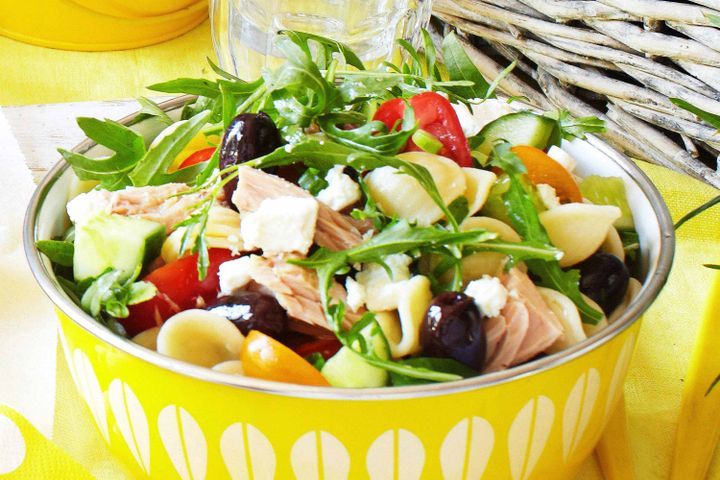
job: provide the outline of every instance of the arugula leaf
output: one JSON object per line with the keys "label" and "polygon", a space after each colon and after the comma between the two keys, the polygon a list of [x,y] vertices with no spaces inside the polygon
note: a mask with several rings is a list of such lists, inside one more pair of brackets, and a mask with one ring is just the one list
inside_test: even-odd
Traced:
{"label": "arugula leaf", "polygon": [[167,93],[177,93],[203,96],[211,99],[220,96],[220,91],[217,84],[205,79],[179,78],[174,80],[154,84],[146,87],[151,90]]}
{"label": "arugula leaf", "polygon": [[[430,370],[453,374],[464,378],[468,378],[480,375],[480,373],[461,363],[449,358],[419,357],[415,357],[402,360],[398,360],[397,363],[424,368]],[[433,383],[433,381],[424,379],[415,378],[391,371],[390,374],[391,385],[397,386],[419,385]]]}
{"label": "arugula leaf", "polygon": [[129,314],[128,306],[147,301],[156,295],[158,289],[151,283],[142,281],[134,282],[140,272],[139,268],[131,277],[124,281],[120,280],[123,275],[122,271],[111,269],[104,273],[94,280],[81,297],[81,305],[83,309],[95,318],[102,319],[102,313],[107,314],[115,318],[126,318]]}
{"label": "arugula leaf", "polygon": [[[362,150],[383,155],[394,155],[404,148],[408,140],[417,129],[418,125],[415,120],[413,108],[406,108],[401,128],[396,131],[389,132],[386,124],[378,120],[368,121],[364,114],[352,111],[327,113],[316,118],[316,122],[325,135],[339,143]],[[355,127],[349,129],[345,128],[348,124]]]}
{"label": "arugula leaf", "polygon": [[382,213],[377,206],[369,191],[366,183],[361,176],[358,176],[358,184],[366,200],[364,208],[362,210],[354,209],[350,212],[351,217],[357,220],[370,220],[373,224],[376,230],[382,230],[386,224],[390,223],[391,219]]}
{"label": "arugula leaf", "polygon": [[575,118],[566,110],[559,110],[554,112],[549,112],[543,115],[546,117],[552,118],[558,121],[560,137],[562,137],[550,142],[551,145],[559,145],[561,139],[566,139],[570,140],[574,138],[585,139],[587,133],[604,133],[606,129],[604,120],[598,118],[594,116],[590,116]]}
{"label": "arugula leaf", "polygon": [[448,208],[457,223],[461,224],[469,214],[469,210],[468,201],[466,197],[461,195],[450,203],[448,206]]}
{"label": "arugula leaf", "polygon": [[364,64],[351,48],[345,44],[319,35],[303,32],[287,30],[283,30],[278,33],[286,36],[296,44],[302,46],[306,46],[309,40],[313,41],[325,49],[324,57],[330,58],[332,53],[340,53],[347,64],[351,65],[359,70],[365,70]]}
{"label": "arugula leaf", "polygon": [[74,244],[70,241],[52,240],[40,240],[35,242],[35,245],[38,250],[47,256],[50,261],[55,264],[66,267],[73,267]]}
{"label": "arugula leaf", "polygon": [[483,98],[486,99],[493,98],[495,97],[494,92],[498,87],[501,81],[505,79],[514,69],[517,65],[517,60],[514,60],[497,75],[489,86],[485,95]]}
{"label": "arugula leaf", "polygon": [[[509,187],[502,197],[512,224],[525,241],[538,242],[552,248],[549,237],[541,223],[534,203],[521,177],[526,171],[520,159],[511,151],[508,143],[504,142],[494,146],[490,164],[502,169],[509,176]],[[579,289],[580,274],[578,270],[563,271],[556,260],[544,260],[532,259],[525,262],[532,273],[539,278],[539,285],[557,290],[565,295],[573,301],[581,314],[583,322],[595,325],[602,320],[603,315],[585,302]]]}
{"label": "arugula leaf", "polygon": [[89,138],[115,152],[112,156],[101,158],[91,158],[85,155],[68,151],[64,149],[57,150],[71,166],[80,180],[99,180],[101,188],[112,190],[123,188],[131,184],[128,174],[145,154],[145,142],[142,136],[117,122],[110,120],[101,120],[81,116],[77,120],[78,125]]}
{"label": "arugula leaf", "polygon": [[468,246],[463,249],[463,256],[468,254],[488,251],[493,252],[503,253],[511,257],[511,266],[519,262],[535,259],[547,261],[559,260],[562,256],[562,251],[543,242],[530,240],[526,240],[521,242],[508,242],[497,239],[487,241],[479,245],[474,245]]}
{"label": "arugula leaf", "polygon": [[423,50],[425,55],[426,65],[426,73],[431,78],[438,81],[442,80],[441,74],[437,64],[437,53],[430,33],[425,29],[421,29],[421,33],[423,42]]}
{"label": "arugula leaf", "polygon": [[186,183],[194,179],[205,166],[201,163],[177,171],[168,175],[167,170],[173,161],[182,150],[200,131],[212,114],[208,111],[204,111],[188,120],[177,128],[173,133],[160,140],[157,145],[151,148],[128,175],[134,186],[159,185],[174,182],[182,182]]}
{"label": "arugula leaf", "polygon": [[454,33],[449,33],[442,42],[443,57],[450,80],[468,80],[472,82],[472,86],[453,87],[446,88],[458,96],[467,100],[475,98],[487,98],[488,91],[490,86],[467,54]]}
{"label": "arugula leaf", "polygon": [[150,117],[156,117],[158,120],[166,125],[171,125],[174,121],[163,109],[158,106],[158,104],[147,98],[140,96],[137,100],[141,107],[139,114],[133,122],[133,124]]}

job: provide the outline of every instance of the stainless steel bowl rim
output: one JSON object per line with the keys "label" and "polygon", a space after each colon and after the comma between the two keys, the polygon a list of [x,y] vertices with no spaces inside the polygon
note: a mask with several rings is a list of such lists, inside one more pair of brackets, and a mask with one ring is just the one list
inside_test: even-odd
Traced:
{"label": "stainless steel bowl rim", "polygon": [[[105,343],[153,365],[181,375],[230,387],[272,394],[307,398],[349,400],[390,400],[452,394],[494,386],[544,372],[584,355],[608,342],[631,326],[656,298],[667,280],[674,256],[675,240],[672,220],[662,197],[648,177],[628,158],[595,136],[587,135],[587,143],[618,164],[639,187],[650,202],[659,224],[660,236],[659,257],[656,265],[649,270],[641,291],[617,320],[593,336],[560,352],[505,370],[451,382],[413,386],[360,389],[347,389],[296,385],[222,373],[169,358],[115,334],[88,315],[58,288],[34,244],[36,237],[36,219],[44,200],[56,181],[69,165],[62,159],[52,167],[38,185],[26,211],[23,235],[25,253],[32,272],[42,289],[57,307],[81,327]],[[167,111],[181,107],[194,97],[181,96],[159,104]],[[72,150],[83,153],[96,144],[87,138]],[[126,124],[136,117],[136,113],[121,119],[120,123]]]}

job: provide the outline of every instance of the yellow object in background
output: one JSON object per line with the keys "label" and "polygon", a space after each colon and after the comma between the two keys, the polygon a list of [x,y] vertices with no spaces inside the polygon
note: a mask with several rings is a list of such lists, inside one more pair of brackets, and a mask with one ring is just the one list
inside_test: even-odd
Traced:
{"label": "yellow object in background", "polygon": [[197,3],[207,4],[206,0],[101,0],[71,0],[75,3],[93,11],[106,15],[129,18],[139,18],[170,14],[196,5]]}
{"label": "yellow object in background", "polygon": [[[22,2],[0,2],[0,34],[26,43],[59,49],[89,51],[123,50],[155,44],[177,37],[191,30],[202,22],[207,17],[208,11],[207,2],[203,0],[197,1],[186,8],[162,15],[134,18],[125,18],[107,15],[84,7],[70,0],[26,0]],[[104,5],[110,7],[114,2],[84,0],[83,4],[96,5],[96,9]],[[169,4],[171,0],[165,0],[160,4]],[[139,0],[129,4],[140,4]],[[154,4],[153,0],[145,3]]]}

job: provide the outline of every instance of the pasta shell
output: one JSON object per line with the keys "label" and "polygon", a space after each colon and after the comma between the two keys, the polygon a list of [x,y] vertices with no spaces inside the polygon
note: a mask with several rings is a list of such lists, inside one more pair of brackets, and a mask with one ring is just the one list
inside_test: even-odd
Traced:
{"label": "pasta shell", "polygon": [[541,287],[537,287],[538,291],[547,305],[561,322],[564,333],[562,337],[546,350],[547,353],[553,353],[562,350],[587,338],[583,328],[582,320],[578,310],[574,303],[568,297],[557,291],[552,289]]}
{"label": "pasta shell", "polygon": [[[365,178],[366,183],[370,194],[385,214],[397,216],[422,226],[427,226],[443,218],[443,213],[430,197],[418,181],[409,175],[399,174],[397,169],[390,167],[381,167],[370,172]],[[403,160],[423,166],[428,170],[433,179],[444,202],[448,204],[466,192],[466,178],[461,167],[448,158],[423,152],[410,152],[399,155]]]}
{"label": "pasta shell", "polygon": [[636,279],[631,277],[629,280],[628,287],[624,297],[620,304],[615,309],[610,315],[607,322],[611,323],[615,322],[624,312],[629,306],[632,301],[642,288],[642,284]]}
{"label": "pasta shell", "polygon": [[[245,247],[240,234],[240,214],[232,209],[215,205],[209,211],[205,234],[206,240],[209,248],[222,248],[231,250],[235,253],[245,251]],[[161,249],[161,256],[165,263],[170,263],[178,259],[183,237],[188,229],[181,227],[171,233],[165,240]],[[194,243],[196,235],[186,245],[185,254],[189,254]]]}
{"label": "pasta shell", "polygon": [[220,440],[220,449],[226,466],[232,480],[243,480],[251,478],[255,480],[271,480],[275,478],[276,458],[272,444],[262,432],[251,424],[243,423],[235,423],[227,428],[223,433]]}
{"label": "pasta shell", "polygon": [[432,300],[431,284],[428,278],[421,275],[417,275],[406,281],[405,286],[399,294],[397,315],[389,312],[378,312],[377,319],[389,343],[393,359],[420,352],[421,348],[419,337],[420,333],[420,327],[424,319],[425,313]]}
{"label": "pasta shell", "polygon": [[582,440],[589,423],[598,395],[600,384],[600,377],[598,371],[591,367],[587,372],[581,374],[572,389],[565,406],[563,414],[563,457],[566,462],[578,448]]}
{"label": "pasta shell", "polygon": [[452,428],[445,438],[440,450],[440,460],[444,480],[465,480],[469,479],[478,480],[482,479],[494,446],[495,437],[492,425],[486,420],[480,417],[470,417],[462,420]]}
{"label": "pasta shell", "polygon": [[[607,317],[603,313],[603,318],[595,325],[587,323],[582,324],[584,332],[588,338],[595,334],[607,327],[608,323]],[[597,311],[602,313],[603,312],[600,306],[594,301],[585,295],[581,294],[582,297],[586,303]]]}
{"label": "pasta shell", "polygon": [[303,435],[296,441],[291,450],[291,465],[297,480],[314,480],[320,478],[327,480],[347,480],[350,467],[350,458],[347,449],[334,435],[324,431],[312,431]]}
{"label": "pasta shell", "polygon": [[209,367],[228,360],[239,360],[244,337],[232,322],[223,317],[204,310],[192,309],[178,313],[167,320],[160,329],[157,340],[157,351],[164,355],[197,365]]}
{"label": "pasta shell", "polygon": [[224,373],[240,375],[243,375],[244,373],[241,360],[228,360],[213,366],[212,369],[219,372]]}
{"label": "pasta shell", "polygon": [[151,350],[156,351],[157,349],[157,338],[159,333],[160,327],[153,327],[139,333],[132,338],[133,342]]}
{"label": "pasta shell", "polygon": [[108,392],[109,404],[121,434],[136,461],[145,474],[150,475],[150,443],[148,421],[142,406],[134,392],[125,382],[116,379],[111,382]]}
{"label": "pasta shell", "polygon": [[[461,263],[463,282],[468,282],[480,278],[484,275],[497,276],[501,273],[505,265],[507,256],[505,254],[494,252],[480,252],[468,256],[462,259]],[[501,221],[491,217],[470,217],[463,222],[460,228],[464,231],[475,229],[485,229],[498,234],[498,238],[510,242],[520,242],[521,238],[512,227]]]}
{"label": "pasta shell", "polygon": [[184,409],[175,405],[170,405],[161,410],[158,419],[158,428],[162,442],[175,469],[182,480],[204,480],[207,472],[207,443],[204,435],[196,420]]}
{"label": "pasta shell", "polygon": [[417,480],[421,478],[425,460],[425,449],[420,439],[410,431],[403,429],[389,430],[380,435],[372,444],[368,450],[366,464],[370,480]]}
{"label": "pasta shell", "polygon": [[608,231],[606,238],[600,248],[605,252],[613,255],[617,257],[624,262],[625,260],[625,252],[623,244],[618,232],[616,228],[613,225]]}
{"label": "pasta shell", "polygon": [[540,213],[540,221],[546,229],[552,243],[565,253],[559,262],[562,267],[572,266],[586,259],[596,251],[604,241],[611,226],[622,214],[620,209],[614,206],[577,203],[568,203]]}
{"label": "pasta shell", "polygon": [[508,448],[512,480],[527,480],[532,477],[533,472],[546,445],[553,425],[555,414],[555,408],[552,400],[545,396],[539,396],[528,401],[523,408],[519,411],[510,427],[508,434]]}
{"label": "pasta shell", "polygon": [[476,168],[468,168],[466,167],[462,169],[465,176],[466,184],[465,196],[468,201],[468,216],[471,216],[478,212],[484,205],[495,182],[498,178],[493,172]]}

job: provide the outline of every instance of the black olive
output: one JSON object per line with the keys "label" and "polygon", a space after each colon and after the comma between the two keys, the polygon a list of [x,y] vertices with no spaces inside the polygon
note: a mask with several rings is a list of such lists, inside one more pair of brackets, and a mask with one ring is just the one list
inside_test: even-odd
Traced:
{"label": "black olive", "polygon": [[437,357],[448,357],[458,361],[478,371],[483,369],[486,351],[486,338],[481,313],[471,297],[459,292],[445,292],[435,297],[427,310],[424,321],[421,327],[420,340],[425,355]]}
{"label": "black olive", "polygon": [[616,256],[602,252],[597,252],[590,257],[574,267],[580,269],[580,290],[598,304],[607,316],[622,302],[628,286],[630,276],[627,266]]}
{"label": "black olive", "polygon": [[[237,116],[233,119],[225,133],[222,142],[220,152],[220,167],[224,168],[263,156],[270,153],[283,144],[282,138],[277,128],[271,118],[263,112],[256,113],[244,113]],[[233,179],[224,188],[226,198],[229,202],[237,186],[237,180]]]}
{"label": "black olive", "polygon": [[288,323],[287,314],[274,297],[263,293],[247,291],[242,291],[229,296],[219,297],[207,310],[225,317],[236,325],[243,335],[247,335],[250,330],[258,330],[274,338],[278,338],[286,332]]}

